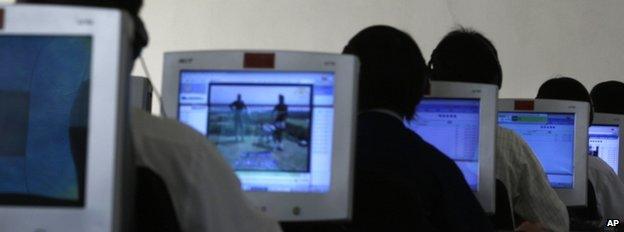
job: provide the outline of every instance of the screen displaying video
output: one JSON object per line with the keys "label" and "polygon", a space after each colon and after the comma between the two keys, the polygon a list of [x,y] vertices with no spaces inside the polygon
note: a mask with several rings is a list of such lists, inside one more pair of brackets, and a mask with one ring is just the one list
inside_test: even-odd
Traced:
{"label": "screen displaying video", "polygon": [[596,156],[600,158],[604,161],[618,174],[619,170],[619,157],[620,147],[619,126],[615,125],[592,125],[589,129],[589,151],[590,155]]}
{"label": "screen displaying video", "polygon": [[533,150],[545,171],[552,187],[562,189],[569,189],[573,188],[574,176],[574,151],[575,115],[572,113],[548,113],[526,112],[499,112],[498,117],[498,122],[500,126],[513,130],[523,138]]}
{"label": "screen displaying video", "polygon": [[467,182],[473,191],[478,191],[479,177],[479,121],[480,99],[456,99],[434,98],[426,98],[421,101],[418,107],[415,119],[406,123],[407,127],[411,129],[421,136],[426,141],[448,156],[453,159],[462,172]]}
{"label": "screen displaying video", "polygon": [[334,74],[327,72],[237,71],[182,71],[180,79],[178,119],[202,133],[215,144],[222,155],[236,172],[246,191],[290,192],[314,192],[321,193],[329,191],[330,181],[333,123],[333,95]]}
{"label": "screen displaying video", "polygon": [[0,36],[0,205],[33,205],[84,206],[84,183],[86,154],[86,143],[91,53],[91,37],[9,36]]}

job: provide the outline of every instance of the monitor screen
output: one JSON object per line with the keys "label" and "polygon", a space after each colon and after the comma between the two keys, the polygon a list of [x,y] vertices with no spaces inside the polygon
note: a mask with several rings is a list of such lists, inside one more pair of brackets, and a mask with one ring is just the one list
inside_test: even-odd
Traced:
{"label": "monitor screen", "polygon": [[329,191],[330,184],[334,103],[334,74],[330,72],[243,71],[180,71],[178,120],[194,128],[211,140],[236,172],[245,191],[277,192],[298,192],[325,193]]}
{"label": "monitor screen", "polygon": [[574,184],[574,145],[575,123],[575,117],[574,113],[550,113],[528,112],[499,112],[498,117],[498,122],[500,126],[513,130],[523,138],[533,150],[542,165],[553,188],[566,189],[572,189]]}
{"label": "monitor screen", "polygon": [[406,123],[407,126],[421,136],[426,141],[454,160],[462,172],[467,182],[473,191],[477,191],[479,183],[479,141],[480,99],[427,98],[423,99],[418,107],[415,119]]}
{"label": "monitor screen", "polygon": [[41,205],[80,206],[84,205],[84,183],[86,154],[86,138],[88,114],[88,104],[91,51],[91,37],[71,36],[10,36],[0,35],[0,204],[9,205]]}
{"label": "monitor screen", "polygon": [[620,130],[618,125],[592,125],[589,129],[589,151],[590,155],[597,156],[603,160],[618,174],[619,164],[619,146],[620,142],[619,131]]}

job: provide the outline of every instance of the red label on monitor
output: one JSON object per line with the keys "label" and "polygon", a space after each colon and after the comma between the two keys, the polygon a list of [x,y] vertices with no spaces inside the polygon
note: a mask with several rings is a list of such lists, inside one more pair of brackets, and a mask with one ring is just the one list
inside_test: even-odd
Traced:
{"label": "red label on monitor", "polygon": [[4,27],[4,18],[5,14],[4,13],[4,9],[0,9],[0,29],[3,29]]}
{"label": "red label on monitor", "polygon": [[515,101],[514,105],[514,109],[517,110],[534,110],[534,101]]}
{"label": "red label on monitor", "polygon": [[244,56],[244,68],[275,68],[275,54],[269,53],[246,53]]}

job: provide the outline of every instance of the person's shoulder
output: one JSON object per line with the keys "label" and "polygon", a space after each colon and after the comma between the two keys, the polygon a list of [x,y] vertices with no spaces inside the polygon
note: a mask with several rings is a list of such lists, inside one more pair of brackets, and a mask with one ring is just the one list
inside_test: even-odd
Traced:
{"label": "person's shoulder", "polygon": [[[597,189],[605,189],[610,192],[624,198],[624,184],[619,177],[611,167],[604,161],[601,158],[593,156],[588,156],[587,172],[587,176],[589,180],[594,186]],[[602,194],[603,191],[597,191],[597,194]]]}
{"label": "person's shoulder", "polygon": [[450,168],[456,171],[458,168],[453,160],[434,146],[426,141],[419,135],[411,131],[408,131],[412,133],[406,133],[406,135],[412,143],[410,143],[410,150],[414,153],[418,154],[424,160],[429,163],[424,165],[434,165],[435,168],[439,168],[446,169]]}
{"label": "person's shoulder", "polygon": [[200,160],[205,159],[222,159],[215,145],[209,141],[206,137],[194,129],[184,124],[171,119],[161,118],[136,109],[131,112],[131,119],[130,124],[133,146],[138,155],[140,162],[147,162],[157,160],[168,160],[171,162],[180,162],[189,167]]}
{"label": "person's shoulder", "polygon": [[512,130],[500,126],[496,126],[496,133],[497,141],[499,141],[509,143],[519,143],[522,141],[521,137]]}
{"label": "person's shoulder", "polygon": [[617,176],[614,171],[605,161],[598,157],[594,156],[588,156],[587,166],[588,170],[588,174],[593,173],[594,173],[598,176]]}
{"label": "person's shoulder", "polygon": [[521,138],[511,130],[503,127],[497,126],[496,131],[496,135],[495,152],[496,158],[502,161],[515,157],[513,153],[520,153],[518,148],[523,146]]}
{"label": "person's shoulder", "polygon": [[422,166],[431,172],[439,185],[438,186],[441,192],[442,199],[445,203],[440,206],[445,205],[447,211],[454,211],[463,218],[461,224],[470,230],[483,231],[491,231],[491,227],[486,218],[485,214],[478,201],[473,194],[460,169],[452,159],[434,146],[422,139],[418,134],[414,133],[410,135],[412,139],[418,142],[414,149],[421,153]]}
{"label": "person's shoulder", "polygon": [[196,141],[200,139],[204,140],[204,136],[194,129],[186,125],[175,120],[155,116],[141,110],[133,109],[131,112],[131,132],[137,136],[146,137],[176,142],[183,142]]}
{"label": "person's shoulder", "polygon": [[518,159],[522,160],[529,159],[536,159],[535,155],[532,150],[530,146],[526,143],[522,137],[515,132],[509,129],[497,126],[496,135],[496,154],[497,158],[510,159]]}

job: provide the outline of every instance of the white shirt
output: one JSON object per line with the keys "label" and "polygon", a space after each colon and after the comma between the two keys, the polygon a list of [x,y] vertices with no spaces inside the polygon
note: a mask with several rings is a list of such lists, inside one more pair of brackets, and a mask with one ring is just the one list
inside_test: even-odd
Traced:
{"label": "white shirt", "polygon": [[131,131],[136,154],[137,165],[148,167],[162,178],[170,192],[172,200],[182,231],[189,232],[195,231],[200,232],[277,232],[281,230],[277,222],[264,216],[247,201],[244,195],[239,181],[234,172],[211,143],[202,135],[191,128],[172,120],[158,118],[135,109],[131,116]]}
{"label": "white shirt", "polygon": [[598,212],[601,216],[603,220],[614,219],[619,219],[620,221],[624,221],[624,185],[619,178],[608,164],[598,157],[592,156],[588,156],[587,165],[588,168],[587,173],[587,177],[594,187]]}
{"label": "white shirt", "polygon": [[495,152],[496,156],[495,174],[497,179],[501,181],[506,185],[512,207],[517,214],[528,221],[541,223],[547,231],[569,231],[569,219],[566,207],[549,184],[547,177],[542,167],[531,148],[521,137],[511,130],[498,126],[496,131],[497,137]]}

